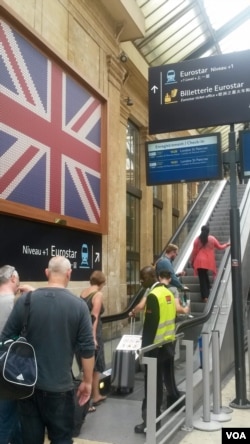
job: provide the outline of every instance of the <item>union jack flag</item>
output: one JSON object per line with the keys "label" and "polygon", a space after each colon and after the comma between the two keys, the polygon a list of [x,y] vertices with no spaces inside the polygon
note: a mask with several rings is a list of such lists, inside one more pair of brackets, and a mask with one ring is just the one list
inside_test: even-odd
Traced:
{"label": "union jack flag", "polygon": [[87,221],[96,224],[100,223],[101,147],[101,117],[102,105],[100,100],[95,97],[56,63],[48,58],[20,34],[1,19],[0,24],[0,103],[1,110],[0,133],[0,198]]}

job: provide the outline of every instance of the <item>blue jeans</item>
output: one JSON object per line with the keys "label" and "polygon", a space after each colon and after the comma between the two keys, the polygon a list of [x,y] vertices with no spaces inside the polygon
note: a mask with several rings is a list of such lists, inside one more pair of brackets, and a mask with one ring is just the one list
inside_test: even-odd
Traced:
{"label": "blue jeans", "polygon": [[30,397],[19,402],[19,408],[22,431],[23,439],[23,444],[44,444],[45,430],[47,427],[48,437],[52,444],[73,444],[73,439],[72,439],[74,424],[74,412],[75,408],[74,399],[74,390],[60,393],[43,391],[36,388],[34,394]]}
{"label": "blue jeans", "polygon": [[17,410],[17,402],[12,400],[0,400],[0,444],[21,444],[23,443],[21,435],[21,431],[20,426]]}

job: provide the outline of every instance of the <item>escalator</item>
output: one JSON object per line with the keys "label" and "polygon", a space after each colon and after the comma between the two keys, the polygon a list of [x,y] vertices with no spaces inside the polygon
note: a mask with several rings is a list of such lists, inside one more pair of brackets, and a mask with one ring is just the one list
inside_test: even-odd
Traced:
{"label": "escalator", "polygon": [[[185,339],[194,340],[194,354],[197,358],[198,338],[203,329],[210,330],[221,320],[217,320],[222,317],[225,331],[228,317],[230,318],[231,304],[229,299],[231,279],[230,266],[230,249],[217,253],[216,258],[218,273],[212,288],[208,303],[204,304],[200,299],[198,279],[193,276],[193,271],[188,263],[194,239],[200,234],[200,229],[202,225],[209,223],[211,234],[215,235],[220,242],[227,242],[230,237],[229,213],[230,205],[230,184],[226,181],[208,183],[175,234],[169,242],[177,244],[179,248],[179,254],[175,262],[175,272],[185,269],[188,275],[182,278],[184,284],[189,287],[190,292],[192,320],[183,318],[178,324],[177,333],[184,333]],[[104,325],[103,329],[105,340],[105,350],[106,362],[111,364],[113,353],[122,335],[129,333],[128,316],[129,311],[136,305],[144,293],[144,289],[140,288],[125,311],[117,315],[109,315],[102,318]],[[249,225],[247,221],[248,201],[250,193],[249,185],[238,185],[238,203],[241,215],[244,219],[244,227],[242,227],[242,233],[246,239],[244,249],[242,249],[244,270],[246,268],[249,239]],[[173,384],[182,385],[185,363],[182,359],[182,352],[175,362],[175,369],[173,373]],[[243,275],[243,289],[248,292],[250,284],[250,274],[245,271]],[[221,371],[226,372],[234,360],[232,356],[225,360],[225,367]],[[137,326],[137,335],[141,330],[141,323],[138,319]],[[199,363],[198,358],[193,371],[199,370]],[[137,393],[129,395],[128,399],[136,399]],[[110,365],[105,375],[107,381],[110,374]],[[223,341],[225,332],[220,334]]]}
{"label": "escalator", "polygon": [[[220,242],[227,242],[230,237],[229,215],[230,203],[230,184],[225,181],[218,182],[206,184],[200,195],[173,237],[168,241],[179,245],[179,253],[175,261],[175,268],[176,272],[186,269],[188,275],[183,278],[183,283],[189,287],[190,291],[192,319],[184,318],[177,324],[177,333],[183,333],[185,338],[193,340],[194,344],[194,370],[197,374],[194,389],[194,407],[200,402],[202,373],[199,368],[198,337],[202,331],[210,332],[214,329],[219,329],[221,342],[221,375],[226,375],[231,368],[234,360],[232,343],[233,341],[232,301],[230,248],[216,255],[218,273],[212,287],[208,302],[205,304],[200,302],[198,279],[193,277],[193,271],[189,265],[189,259],[194,239],[199,235],[201,226],[209,222],[210,232],[216,236]],[[105,355],[108,366],[107,370],[103,376],[103,382],[112,404],[116,410],[128,405],[127,418],[128,423],[133,424],[140,422],[140,404],[143,394],[143,375],[139,370],[136,376],[134,392],[123,396],[113,396],[109,390],[110,376],[110,365],[113,353],[122,335],[129,333],[128,313],[139,301],[144,293],[144,289],[140,287],[125,311],[116,315],[110,315],[102,317],[105,342]],[[240,211],[241,249],[242,255],[242,285],[245,308],[249,306],[247,302],[250,284],[249,262],[250,258],[249,222],[250,218],[250,182],[246,185],[238,185],[238,204]],[[173,363],[173,384],[181,391],[185,391],[184,371],[185,365],[185,357],[181,349]],[[133,436],[133,428],[131,424],[131,435],[126,438],[132,439],[134,444],[141,442],[141,437]],[[137,335],[141,330],[141,320],[137,319],[136,328]],[[86,439],[92,439],[91,429],[88,434],[83,434]],[[110,442],[107,437],[103,434],[102,440]],[[114,434],[112,442],[120,443],[119,439],[115,440]],[[134,404],[136,406],[137,418],[135,418]]]}
{"label": "escalator", "polygon": [[[230,239],[230,223],[229,219],[230,199],[230,185],[226,182],[221,194],[209,218],[208,216],[205,224],[208,224],[210,229],[210,234],[215,236],[219,241],[221,243],[227,243]],[[203,313],[206,306],[201,300],[198,276],[193,276],[193,270],[189,262],[188,262],[185,268],[186,274],[182,279],[183,284],[188,287],[190,292],[191,308],[192,315],[195,317],[199,316]],[[216,265],[218,270],[219,270],[221,262],[226,251],[224,250],[215,250]],[[237,191],[238,204],[239,206],[246,188],[246,185],[239,185]],[[210,274],[210,278],[211,288],[213,285],[213,277],[211,272]],[[197,330],[194,336],[197,338],[200,332]],[[193,335],[191,334],[187,339],[194,339]]]}
{"label": "escalator", "polygon": [[[215,329],[219,331],[220,339],[221,377],[225,376],[231,368],[234,362],[233,334],[232,298],[231,265],[231,260],[230,249],[225,250],[217,252],[216,257],[218,272],[212,287],[208,302],[206,304],[196,301],[200,297],[196,290],[198,284],[194,277],[189,278],[191,272],[187,266],[188,276],[184,279],[185,283],[190,289],[191,302],[194,318],[190,320],[186,320],[178,325],[177,329],[177,333],[184,333],[186,339],[194,340],[194,354],[198,355],[198,338],[201,332],[210,332]],[[243,305],[247,317],[249,304],[248,298],[250,283],[249,269],[248,271],[250,242],[249,235],[250,230],[249,223],[250,209],[249,211],[250,193],[250,183],[237,186],[237,197],[240,216],[241,260]],[[216,205],[207,221],[210,227],[210,232],[216,236],[220,242],[227,242],[230,238],[229,209],[230,211],[230,184],[227,182]],[[199,365],[197,365],[193,370],[197,370]],[[180,377],[178,383],[181,383]]]}
{"label": "escalator", "polygon": [[[180,269],[183,259],[187,263],[191,251],[189,251],[191,243],[187,244],[187,240],[191,239],[192,242],[201,225],[205,224],[213,209],[216,204],[221,193],[226,184],[226,180],[219,183],[211,181],[206,183],[195,202],[183,220],[182,224],[178,228],[174,236],[166,243],[176,243],[179,247],[179,255],[176,261],[175,268],[176,266]],[[129,303],[128,307],[121,313],[113,315],[107,315],[102,317],[103,324],[109,324],[113,322],[120,321],[128,318],[128,314],[131,309],[138,304],[145,291],[146,290],[138,285],[138,290]],[[107,340],[115,336],[117,332],[121,329],[120,336],[124,334],[122,330],[122,323],[120,322],[118,327],[107,336]],[[164,254],[165,246],[161,254],[162,256]],[[105,331],[107,331],[108,327],[104,327]]]}
{"label": "escalator", "polygon": [[[229,241],[230,235],[230,223],[229,219],[230,199],[230,187],[229,183],[226,183],[222,191],[221,195],[214,208],[211,214],[207,219],[205,223],[209,225],[210,230],[210,234],[215,236],[221,243],[225,243]],[[203,311],[204,305],[200,300],[199,288],[197,286],[198,279],[193,279],[193,271],[188,262],[186,268],[187,276],[182,277],[183,283],[190,288],[192,304],[192,312],[196,313],[200,313]],[[224,250],[215,250],[216,264],[218,269],[219,268],[221,260],[224,254]],[[238,204],[240,205],[246,186],[244,185],[238,185]],[[175,238],[172,239],[175,241]],[[212,285],[212,279],[211,282]]]}

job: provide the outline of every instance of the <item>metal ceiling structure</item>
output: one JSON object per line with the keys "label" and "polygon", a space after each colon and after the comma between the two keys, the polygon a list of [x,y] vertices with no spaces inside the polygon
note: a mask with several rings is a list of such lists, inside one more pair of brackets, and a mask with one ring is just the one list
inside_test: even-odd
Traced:
{"label": "metal ceiling structure", "polygon": [[[139,0],[135,0],[145,19],[145,33],[144,37],[134,40],[134,44],[149,66],[158,66],[197,58],[229,53],[250,49],[250,40],[249,36],[250,24],[250,0]],[[221,132],[223,152],[228,149],[228,139],[229,125],[210,128],[197,128],[198,133]],[[235,125],[236,132],[244,127],[244,123]]]}

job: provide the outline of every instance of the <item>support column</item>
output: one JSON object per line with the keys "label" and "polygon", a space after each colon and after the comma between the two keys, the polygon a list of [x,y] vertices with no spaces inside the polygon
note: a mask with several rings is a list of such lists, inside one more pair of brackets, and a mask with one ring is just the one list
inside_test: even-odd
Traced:
{"label": "support column", "polygon": [[230,176],[230,201],[231,205],[230,212],[230,227],[231,249],[231,265],[232,287],[232,306],[233,312],[234,334],[235,369],[236,398],[230,404],[231,407],[236,408],[250,408],[250,404],[246,396],[246,373],[245,362],[244,339],[243,299],[242,290],[241,257],[240,221],[239,209],[237,204],[236,165],[236,147],[234,125],[232,124],[230,128],[229,139],[229,154]]}
{"label": "support column", "polygon": [[140,221],[140,244],[141,260],[141,264],[151,264],[153,261],[153,235],[152,237],[153,229],[153,188],[151,185],[150,187],[146,185],[146,179],[145,156],[145,143],[148,139],[148,128],[141,128],[140,131],[140,148],[141,166],[140,170],[141,182],[142,197],[141,204],[141,213],[143,216]]}
{"label": "support column", "polygon": [[120,102],[121,89],[126,77],[127,73],[124,67],[119,60],[112,56],[108,56],[107,60],[108,70],[108,94],[110,106],[109,109],[107,155],[107,166],[108,170],[107,175],[108,203],[107,207],[108,219],[108,236],[103,236],[103,262],[107,271],[109,290],[108,313],[121,312],[127,304],[126,283],[126,277],[125,273],[126,269],[126,198],[126,132],[127,120],[129,113],[125,106],[121,107]]}

